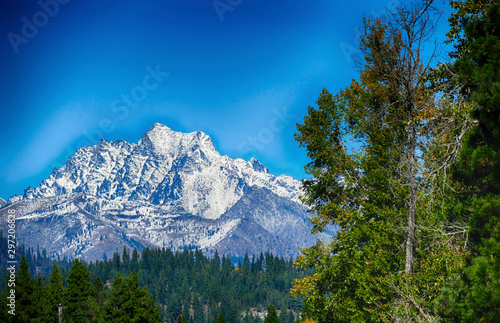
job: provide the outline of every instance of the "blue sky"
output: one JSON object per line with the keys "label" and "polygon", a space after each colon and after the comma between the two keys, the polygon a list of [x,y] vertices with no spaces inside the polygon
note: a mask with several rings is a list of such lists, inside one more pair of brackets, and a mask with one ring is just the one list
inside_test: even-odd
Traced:
{"label": "blue sky", "polygon": [[[363,16],[380,17],[386,8],[392,7],[391,1],[340,1],[324,0],[306,1],[232,0],[118,1],[20,0],[2,2],[0,10],[0,107],[1,111],[0,126],[0,197],[6,199],[15,194],[21,194],[29,186],[35,187],[57,167],[61,167],[77,148],[97,143],[102,136],[108,140],[122,139],[136,143],[154,122],[162,123],[177,131],[189,132],[199,130],[211,135],[218,150],[223,154],[248,159],[255,156],[275,174],[287,174],[299,179],[306,177],[302,168],[308,161],[306,153],[294,140],[295,124],[302,121],[309,104],[313,106],[323,86],[335,93],[357,75],[349,54],[357,47]],[[447,31],[444,23],[441,33]]]}

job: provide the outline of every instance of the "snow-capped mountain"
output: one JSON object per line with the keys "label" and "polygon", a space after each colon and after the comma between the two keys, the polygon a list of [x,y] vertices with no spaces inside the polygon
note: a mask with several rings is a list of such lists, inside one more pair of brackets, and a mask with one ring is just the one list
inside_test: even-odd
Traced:
{"label": "snow-capped mountain", "polygon": [[3,200],[5,199],[0,198],[0,208],[1,208],[7,204],[7,201]]}
{"label": "snow-capped mountain", "polygon": [[174,131],[164,125],[155,123],[136,144],[123,141],[109,142],[102,139],[97,145],[80,148],[61,168],[57,169],[37,187],[26,189],[23,195],[11,197],[0,213],[0,221],[5,221],[7,209],[15,209],[17,216],[17,235],[20,241],[30,246],[46,248],[50,255],[99,259],[123,248],[166,247],[174,248],[197,247],[208,253],[215,251],[240,256],[247,252],[271,251],[284,256],[297,255],[300,247],[312,244],[318,237],[311,235],[306,209],[300,202],[300,182],[286,175],[274,176],[257,160],[232,159],[219,153],[208,135],[199,131],[188,134]]}

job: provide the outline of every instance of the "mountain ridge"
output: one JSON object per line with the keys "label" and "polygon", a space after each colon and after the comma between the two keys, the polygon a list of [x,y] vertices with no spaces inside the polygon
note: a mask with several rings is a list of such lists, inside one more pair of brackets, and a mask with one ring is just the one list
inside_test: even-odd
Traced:
{"label": "mountain ridge", "polygon": [[[272,251],[285,256],[298,255],[299,248],[312,244],[317,238],[309,233],[311,225],[307,220],[307,208],[299,201],[301,183],[287,175],[275,176],[254,157],[250,161],[221,155],[216,149],[210,136],[200,131],[185,133],[177,132],[162,124],[156,123],[135,143],[100,140],[98,144],[79,148],[60,169],[56,169],[36,187],[26,189],[23,195],[11,197],[8,202],[17,211],[20,237],[28,234],[33,242],[48,249],[50,255],[99,259],[124,245],[141,249],[147,247],[170,247],[175,249],[197,247],[210,254],[218,248],[222,252],[237,255],[250,251]],[[0,212],[1,220],[5,218],[3,208]],[[50,230],[53,241],[47,240]],[[295,229],[295,236],[289,233]]]}

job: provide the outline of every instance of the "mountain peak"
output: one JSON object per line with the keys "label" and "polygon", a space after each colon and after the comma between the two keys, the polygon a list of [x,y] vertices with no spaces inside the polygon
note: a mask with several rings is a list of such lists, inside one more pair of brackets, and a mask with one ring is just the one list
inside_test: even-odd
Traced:
{"label": "mountain peak", "polygon": [[219,155],[210,136],[200,131],[196,131],[191,133],[184,133],[175,131],[165,125],[158,123],[154,123],[152,127],[145,133],[139,142],[139,145],[156,155],[165,157],[178,155],[180,152],[193,149],[197,147],[201,148],[207,153],[215,156]]}
{"label": "mountain peak", "polygon": [[[143,248],[152,246],[178,248],[195,246],[208,252],[215,250],[241,255],[261,250],[274,250],[284,255],[296,255],[300,247],[307,241],[313,244],[316,238],[308,235],[311,230],[306,221],[307,209],[300,202],[300,182],[284,175],[274,176],[255,157],[249,161],[222,156],[215,148],[210,136],[201,131],[186,133],[176,131],[156,122],[142,137],[139,143],[101,140],[97,145],[80,148],[61,168],[57,169],[36,188],[27,188],[23,194],[10,198],[8,203],[14,205],[19,218],[18,233],[27,239],[20,242],[46,247],[52,256],[82,256],[88,259],[100,259],[104,253],[110,254],[119,246]],[[6,202],[0,198],[0,226]]]}
{"label": "mountain peak", "polygon": [[179,132],[176,132],[164,125],[159,123],[154,123],[150,129],[146,132],[144,134],[139,142],[139,145],[157,155],[161,155],[166,156],[171,155],[172,157],[176,150],[180,150],[180,144],[182,140],[183,134]]}
{"label": "mountain peak", "polygon": [[165,125],[158,123],[154,123],[149,130],[144,133],[143,137],[144,139],[144,136],[149,136],[150,138],[155,137],[159,137],[163,136],[163,137],[167,136],[171,136],[177,133],[170,128]]}
{"label": "mountain peak", "polygon": [[247,186],[267,187],[276,194],[298,202],[300,182],[271,174],[267,168],[254,158],[247,162],[241,159],[234,160],[227,156],[222,156],[216,149],[209,135],[201,131],[187,133],[177,132],[162,124],[156,122],[142,137],[136,145],[123,141],[110,142],[102,140],[96,145],[79,149],[62,168],[56,170],[36,188],[28,188],[20,199],[29,199],[79,193],[111,200],[124,201],[146,201],[158,205],[182,206],[185,211],[209,218],[217,218],[241,197]]}
{"label": "mountain peak", "polygon": [[252,157],[249,162],[252,167],[255,171],[267,173],[269,173],[269,171],[260,161],[253,157]]}
{"label": "mountain peak", "polygon": [[165,125],[160,123],[154,123],[148,131],[157,130],[168,131],[172,131],[172,129]]}

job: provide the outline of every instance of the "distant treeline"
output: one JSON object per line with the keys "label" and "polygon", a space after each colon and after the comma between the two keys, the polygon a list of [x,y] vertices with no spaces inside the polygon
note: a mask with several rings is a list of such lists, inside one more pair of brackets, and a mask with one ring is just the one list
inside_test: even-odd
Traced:
{"label": "distant treeline", "polygon": [[[246,256],[235,265],[231,263],[230,257],[215,255],[211,259],[198,250],[185,250],[175,252],[169,249],[146,249],[141,253],[124,248],[121,255],[116,252],[111,259],[87,263],[76,260],[71,262],[66,259],[56,261],[48,258],[46,252],[19,246],[17,259],[23,259],[16,270],[15,307],[16,318],[8,314],[7,299],[11,288],[7,286],[9,277],[6,255],[1,254],[2,272],[1,289],[5,299],[0,305],[1,311],[0,318],[1,322],[35,322],[58,321],[58,303],[62,304],[65,322],[76,322],[90,320],[109,322],[121,322],[120,317],[136,317],[142,320],[175,322],[182,315],[189,322],[214,322],[223,314],[227,322],[262,322],[256,313],[265,311],[273,303],[280,314],[280,322],[294,322],[304,308],[301,298],[290,297],[291,281],[306,275],[295,268],[292,259],[286,260],[268,253],[262,253],[258,256]],[[0,231],[0,247],[5,251],[6,239]]]}

